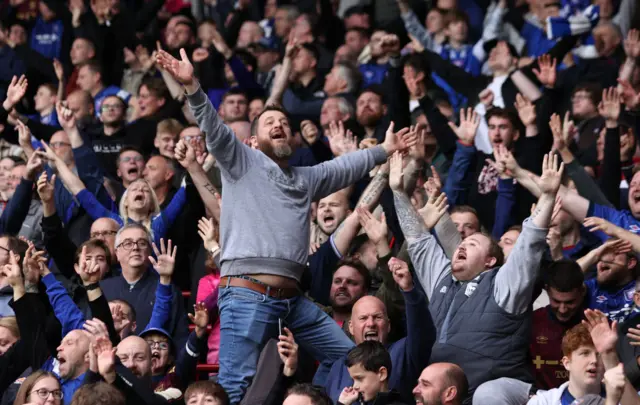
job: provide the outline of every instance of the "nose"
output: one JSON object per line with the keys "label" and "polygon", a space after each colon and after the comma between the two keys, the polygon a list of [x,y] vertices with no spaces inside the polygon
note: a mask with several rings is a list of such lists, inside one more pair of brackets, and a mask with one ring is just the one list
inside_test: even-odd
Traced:
{"label": "nose", "polygon": [[412,394],[417,395],[420,393],[419,386],[420,385],[416,385],[416,388],[415,386],[412,392]]}

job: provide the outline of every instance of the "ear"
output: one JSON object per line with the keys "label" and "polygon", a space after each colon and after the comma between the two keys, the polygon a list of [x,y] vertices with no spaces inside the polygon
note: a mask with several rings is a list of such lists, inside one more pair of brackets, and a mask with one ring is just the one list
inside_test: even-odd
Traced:
{"label": "ear", "polygon": [[168,170],[167,171],[165,175],[165,181],[167,181],[171,179],[174,175],[174,173],[172,171]]}
{"label": "ear", "polygon": [[79,265],[78,264],[74,264],[74,272],[75,270],[76,274],[80,274],[79,267]]}
{"label": "ear", "polygon": [[159,140],[157,136],[154,139],[154,147],[159,148]]}
{"label": "ear", "polygon": [[514,133],[513,140],[514,144],[520,137],[520,132],[519,130],[515,130]]}
{"label": "ear", "polygon": [[496,265],[497,261],[498,260],[494,257],[488,257],[485,262],[485,268],[492,268]]}
{"label": "ear", "polygon": [[164,98],[160,98],[162,99],[159,99],[159,104],[161,107],[165,105],[166,101]]}
{"label": "ear", "polygon": [[637,259],[635,256],[631,256],[628,261],[628,266],[627,264],[628,269],[632,269],[636,267],[637,263]]}
{"label": "ear", "polygon": [[444,398],[443,403],[448,402],[453,402],[455,399],[457,395],[457,388],[454,386],[450,386],[445,389],[442,395]]}
{"label": "ear", "polygon": [[381,367],[378,372],[377,374],[378,374],[379,381],[383,382],[388,380],[388,371],[386,367]]}
{"label": "ear", "polygon": [[135,332],[137,328],[137,324],[136,321],[133,321],[131,324],[131,325],[130,329],[133,334]]}
{"label": "ear", "polygon": [[354,333],[352,321],[350,318],[348,322],[348,328],[349,332],[353,337]]}
{"label": "ear", "polygon": [[567,371],[569,371],[569,367],[571,363],[571,361],[569,357],[565,356],[561,359],[562,364]]}

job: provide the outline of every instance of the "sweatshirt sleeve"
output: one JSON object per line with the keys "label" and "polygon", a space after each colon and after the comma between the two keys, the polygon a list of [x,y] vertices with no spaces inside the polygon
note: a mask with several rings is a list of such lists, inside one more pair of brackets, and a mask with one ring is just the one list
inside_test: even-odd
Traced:
{"label": "sweatshirt sleeve", "polygon": [[546,238],[548,229],[536,227],[528,217],[523,223],[523,229],[505,264],[499,269],[494,282],[494,297],[498,305],[510,314],[520,314],[526,311],[531,302],[534,285],[539,273],[542,256],[547,247]]}
{"label": "sweatshirt sleeve", "polygon": [[408,245],[408,252],[415,269],[416,275],[426,294],[428,299],[430,299],[436,286],[448,275],[451,275],[451,263],[449,259],[442,248],[438,243],[435,237],[426,231],[424,234]]}
{"label": "sweatshirt sleeve", "polygon": [[467,194],[471,186],[471,182],[469,178],[471,174],[470,169],[476,153],[476,149],[474,145],[468,146],[458,141],[452,165],[450,168],[444,188],[444,191],[451,207],[459,205],[465,204],[467,200]]}
{"label": "sweatshirt sleeve", "polygon": [[224,124],[208,98],[200,87],[195,93],[187,96],[190,108],[194,115],[200,128],[205,133],[207,149],[216,159],[218,166],[225,177],[232,182],[236,181],[242,177],[250,168],[252,161],[252,155],[253,151],[246,145],[239,141],[231,129]]}
{"label": "sweatshirt sleeve", "polygon": [[384,163],[387,158],[386,153],[381,145],[376,147],[349,153],[340,157],[309,168],[300,168],[309,180],[310,186],[310,194],[315,201],[346,187],[364,177],[375,165]]}
{"label": "sweatshirt sleeve", "polygon": [[46,292],[54,311],[55,316],[60,322],[62,326],[62,335],[63,337],[72,330],[81,329],[85,323],[85,319],[83,314],[73,301],[62,284],[56,279],[54,273],[50,273],[41,279],[46,288]]}
{"label": "sweatshirt sleeve", "polygon": [[152,219],[153,238],[156,244],[159,244],[160,239],[165,237],[169,229],[173,224],[178,216],[181,214],[186,202],[186,193],[185,188],[183,185],[174,195],[168,206],[158,215]]}
{"label": "sweatshirt sleeve", "polygon": [[436,336],[436,329],[434,324],[424,295],[419,288],[414,287],[411,291],[402,292],[405,304],[407,332],[406,346],[406,350],[405,354],[407,363],[412,365],[414,374],[417,375],[428,365],[432,347],[435,342]]}
{"label": "sweatshirt sleeve", "polygon": [[500,238],[513,223],[512,217],[513,217],[512,213],[516,202],[515,199],[515,185],[512,178],[507,179],[499,179],[497,189],[498,193],[496,203],[494,227],[493,226],[492,235],[494,239],[499,240]]}

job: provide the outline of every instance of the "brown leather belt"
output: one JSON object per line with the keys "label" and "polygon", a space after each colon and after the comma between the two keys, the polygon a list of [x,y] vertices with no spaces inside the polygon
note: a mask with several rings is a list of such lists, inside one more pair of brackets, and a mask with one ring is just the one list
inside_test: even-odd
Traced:
{"label": "brown leather belt", "polygon": [[301,294],[299,288],[278,288],[272,287],[260,282],[250,280],[245,278],[224,276],[220,278],[219,288],[237,287],[246,288],[259,293],[264,294],[277,299],[287,299],[295,297]]}

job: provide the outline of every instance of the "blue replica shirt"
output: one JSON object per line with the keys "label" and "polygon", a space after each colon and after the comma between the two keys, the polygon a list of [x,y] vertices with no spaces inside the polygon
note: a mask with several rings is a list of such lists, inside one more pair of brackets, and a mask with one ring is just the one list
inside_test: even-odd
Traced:
{"label": "blue replica shirt", "polygon": [[[593,216],[601,218],[613,223],[613,224],[636,234],[640,234],[640,221],[634,217],[630,211],[626,210],[618,210],[608,207],[599,205],[591,202],[587,213],[587,217]],[[610,238],[609,236],[599,231],[593,233],[603,242]]]}
{"label": "blue replica shirt", "polygon": [[110,86],[105,88],[98,92],[94,98],[94,105],[96,117],[100,117],[100,107],[105,98],[111,96],[116,96],[122,99],[128,104],[131,94],[121,89],[116,86]]}
{"label": "blue replica shirt", "polygon": [[587,307],[591,309],[597,309],[606,314],[611,321],[617,320],[618,322],[622,322],[627,319],[633,310],[634,306],[633,296],[634,297],[636,281],[634,280],[616,291],[606,290],[598,286],[596,277],[584,282],[587,289]]}
{"label": "blue replica shirt", "polygon": [[359,65],[359,69],[362,75],[363,79],[362,88],[365,88],[373,84],[381,84],[384,79],[389,66],[388,64],[380,65],[376,63],[367,63]]}
{"label": "blue replica shirt", "polygon": [[47,125],[59,127],[60,125],[58,119],[57,114],[55,110],[52,111],[52,112],[43,116],[36,114],[26,116],[30,119],[41,123]]}
{"label": "blue replica shirt", "polygon": [[[460,49],[455,49],[448,45],[444,45],[439,53],[442,58],[449,61],[453,64],[476,76],[481,75],[482,64],[473,54],[473,46],[469,45],[465,45]],[[467,98],[456,92],[448,83],[435,73],[432,73],[432,78],[437,85],[444,90],[448,97],[448,99],[455,111],[458,111],[467,104]]]}
{"label": "blue replica shirt", "polygon": [[575,398],[569,391],[567,386],[562,394],[561,399],[561,405],[572,405],[572,404],[575,399]]}
{"label": "blue replica shirt", "polygon": [[64,26],[61,20],[57,20],[45,22],[40,16],[36,21],[32,30],[30,44],[31,48],[45,57],[49,59],[60,59]]}

